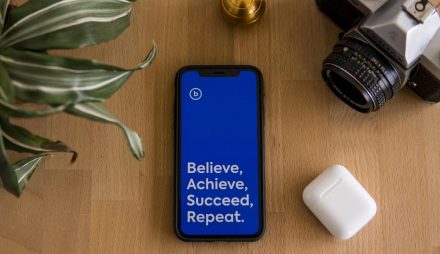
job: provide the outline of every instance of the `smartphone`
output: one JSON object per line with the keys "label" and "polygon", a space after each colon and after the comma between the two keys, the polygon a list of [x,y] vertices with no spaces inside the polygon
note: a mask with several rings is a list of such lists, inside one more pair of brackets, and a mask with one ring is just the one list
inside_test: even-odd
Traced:
{"label": "smartphone", "polygon": [[178,237],[188,241],[256,241],[263,235],[265,227],[265,216],[263,142],[263,116],[262,89],[263,81],[261,72],[253,66],[189,66],[183,68],[177,73],[176,81],[175,192],[175,230]]}

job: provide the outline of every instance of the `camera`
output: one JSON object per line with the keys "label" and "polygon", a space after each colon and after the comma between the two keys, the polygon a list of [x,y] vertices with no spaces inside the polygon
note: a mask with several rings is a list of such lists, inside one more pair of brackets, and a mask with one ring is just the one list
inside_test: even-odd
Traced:
{"label": "camera", "polygon": [[339,42],[334,46],[333,50],[323,63],[322,76],[329,88],[343,101],[357,111],[367,113],[379,110],[385,103],[396,95],[400,89],[407,85],[421,98],[426,101],[435,102],[440,102],[440,17],[437,4],[432,0],[317,0],[318,8],[345,31],[339,35]]}

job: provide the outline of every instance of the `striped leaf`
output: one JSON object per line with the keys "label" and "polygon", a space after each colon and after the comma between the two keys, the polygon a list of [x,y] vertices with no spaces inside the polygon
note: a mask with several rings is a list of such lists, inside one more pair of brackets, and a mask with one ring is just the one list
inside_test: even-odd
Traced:
{"label": "striped leaf", "polygon": [[3,64],[0,61],[0,99],[1,99],[8,102],[14,102],[15,100],[15,91],[13,86],[12,86],[10,78],[8,73]]}
{"label": "striped leaf", "polygon": [[135,71],[149,66],[155,58],[157,51],[156,45],[154,45],[147,58],[139,65],[131,69],[125,69],[96,62],[97,61],[75,59],[59,56],[48,55],[43,53],[16,50],[11,48],[4,50],[0,52],[0,62],[2,62],[8,71],[17,99],[29,102],[53,104],[76,103],[87,101],[99,101],[107,99],[113,95]]}
{"label": "striped leaf", "polygon": [[10,182],[14,182],[9,176],[10,170],[10,166],[6,152],[5,144],[4,143],[4,139],[1,128],[0,129],[0,178],[2,179],[2,183],[4,187],[5,186],[11,185]]}
{"label": "striped leaf", "polygon": [[117,120],[106,110],[101,103],[90,103],[77,104],[68,108],[66,112],[71,113],[70,114],[96,121],[113,124],[117,126],[123,130],[130,149],[135,158],[139,160],[143,159],[144,153],[142,141],[138,134],[125,126],[121,122]]}
{"label": "striped leaf", "polygon": [[39,136],[33,134],[28,131],[22,127],[11,124],[7,118],[0,117],[0,125],[3,132],[3,136],[5,141],[5,145],[8,150],[13,150],[17,152],[37,154],[59,152],[72,153],[72,163],[76,160],[77,156],[76,152],[63,143],[59,141],[53,141],[49,139]]}
{"label": "striped leaf", "polygon": [[[126,69],[89,60],[76,59],[48,54],[48,50],[79,48],[104,42],[116,38],[129,26],[132,5],[135,0],[27,0],[18,7],[10,8],[10,0],[0,0],[0,185],[17,196],[21,194],[30,178],[38,167],[43,158],[54,152],[68,152],[73,154],[72,163],[78,154],[63,143],[35,135],[25,129],[10,122],[9,118],[29,118],[46,116],[62,112],[93,120],[115,125],[123,130],[131,151],[138,160],[144,157],[142,142],[139,135],[114,118],[101,104],[121,88],[127,79],[136,71],[148,67],[158,52],[155,44],[147,58],[135,68]],[[31,157],[12,163],[8,160],[6,149],[24,153],[32,153]]]}
{"label": "striped leaf", "polygon": [[37,50],[58,49],[78,48],[96,44],[110,40],[115,38],[123,32],[129,25],[133,0],[40,0],[38,1],[29,1],[10,12],[7,18],[3,33],[0,39],[0,48],[13,47],[17,48]]}
{"label": "striped leaf", "polygon": [[42,159],[51,155],[45,154],[41,154],[39,155],[35,155],[24,159],[17,162],[11,166],[11,170],[10,174],[14,176],[16,180],[13,184],[9,189],[12,193],[19,197],[22,193],[31,177],[40,164]]}
{"label": "striped leaf", "polygon": [[0,115],[7,117],[21,118],[25,118],[42,117],[51,115],[62,112],[68,107],[70,106],[70,103],[52,107],[53,106],[48,106],[47,108],[43,109],[33,109],[18,105],[10,103],[1,99],[0,100]]}
{"label": "striped leaf", "polygon": [[0,0],[0,32],[3,28],[5,23],[6,15],[10,0]]}
{"label": "striped leaf", "polygon": [[47,154],[43,154],[32,156],[17,162],[12,165],[8,162],[8,159],[5,151],[6,151],[2,135],[1,136],[2,132],[0,132],[0,177],[2,181],[3,187],[13,194],[19,197],[23,191],[25,187],[32,175],[38,167],[43,158],[48,156]]}

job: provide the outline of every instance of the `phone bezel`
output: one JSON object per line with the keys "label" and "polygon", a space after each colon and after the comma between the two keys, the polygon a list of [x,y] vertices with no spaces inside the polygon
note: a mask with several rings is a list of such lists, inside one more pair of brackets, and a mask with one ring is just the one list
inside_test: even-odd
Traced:
{"label": "phone bezel", "polygon": [[[261,71],[256,67],[248,65],[232,65],[222,66],[224,65],[208,66],[193,65],[181,68],[176,74],[175,91],[175,161],[174,166],[175,170],[174,185],[175,200],[174,205],[174,227],[176,235],[181,239],[185,241],[255,241],[260,239],[263,235],[265,231],[265,206],[264,163],[264,120],[263,87],[263,79]],[[180,130],[180,96],[181,80],[182,74],[188,71],[194,71],[214,73],[212,76],[221,76],[219,73],[223,71],[227,73],[230,71],[236,71],[237,69],[239,74],[242,71],[252,71],[256,73],[258,79],[257,88],[258,125],[259,161],[259,194],[260,224],[260,228],[257,234],[248,236],[240,235],[186,235],[182,232],[180,222],[180,139],[181,135]]]}

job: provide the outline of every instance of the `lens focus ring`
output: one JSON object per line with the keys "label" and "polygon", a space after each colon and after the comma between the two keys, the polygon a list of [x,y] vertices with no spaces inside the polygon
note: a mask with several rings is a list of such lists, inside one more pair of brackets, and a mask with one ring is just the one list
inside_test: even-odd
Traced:
{"label": "lens focus ring", "polygon": [[399,78],[397,73],[384,57],[372,47],[365,43],[352,38],[343,38],[334,48],[333,52],[324,60],[323,67],[323,76],[332,91],[340,98],[353,108],[364,113],[375,111],[381,108],[387,100],[391,99],[397,91],[399,86]]}
{"label": "lens focus ring", "polygon": [[[357,60],[338,53],[334,53],[329,56],[325,61],[325,65],[330,64],[335,66],[333,67],[342,66],[345,68],[340,71],[346,71],[347,75],[351,75],[354,79],[360,83],[366,91],[376,108],[377,107],[381,107],[385,102],[385,95],[379,83],[380,78],[362,63]],[[347,62],[350,62],[350,65],[347,65]]]}

